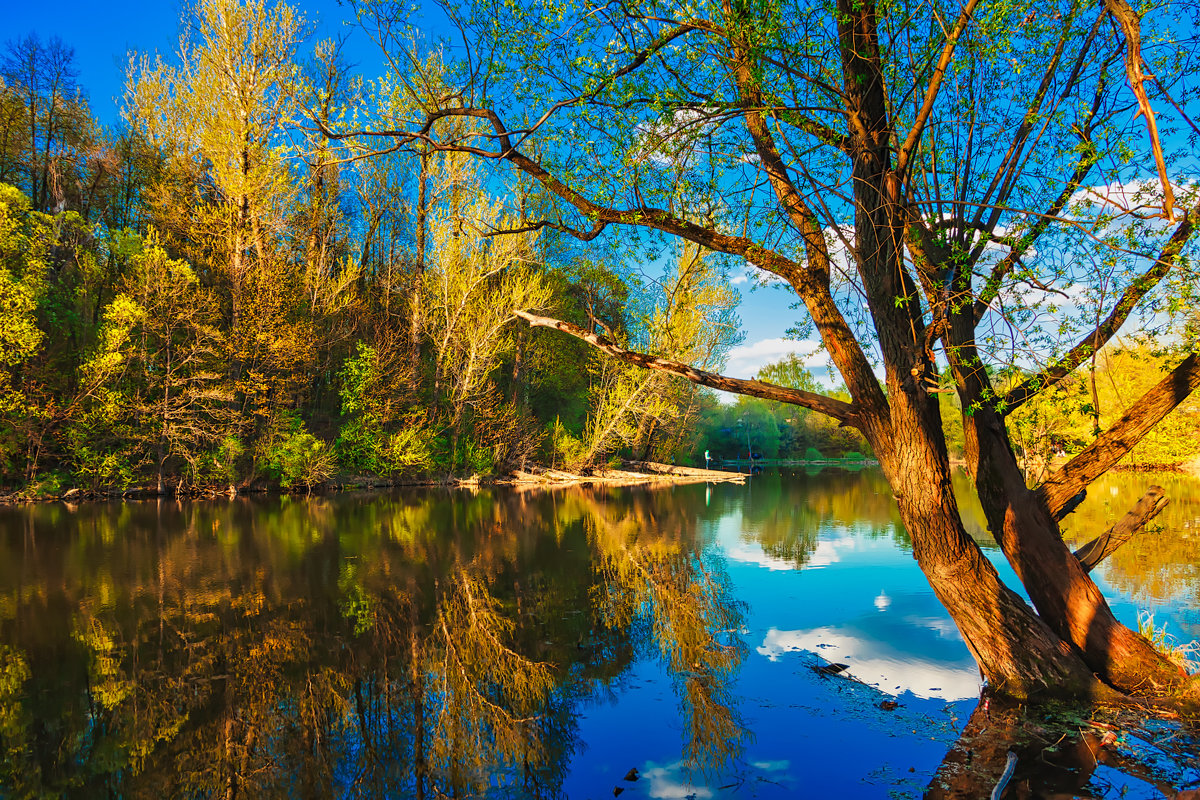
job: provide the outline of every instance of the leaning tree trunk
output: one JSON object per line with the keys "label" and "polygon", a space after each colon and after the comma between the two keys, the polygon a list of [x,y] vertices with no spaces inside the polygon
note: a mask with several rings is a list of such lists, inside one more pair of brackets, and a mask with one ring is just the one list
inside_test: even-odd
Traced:
{"label": "leaning tree trunk", "polygon": [[950,478],[950,468],[945,448],[938,445],[943,436],[935,402],[916,397],[914,404],[893,400],[891,424],[879,427],[868,425],[865,431],[896,497],[900,514],[912,541],[914,556],[933,590],[954,621],[988,681],[996,690],[1021,698],[1039,695],[1101,696],[1107,692],[1075,652],[1040,619],[1018,595],[1002,583],[995,569],[963,526]]}
{"label": "leaning tree trunk", "polygon": [[[1042,619],[1062,639],[1077,651],[1094,674],[1120,691],[1139,694],[1154,693],[1180,686],[1186,675],[1140,636],[1116,620],[1103,595],[1062,539],[1055,513],[1042,494],[1029,489],[1015,456],[1001,411],[989,400],[997,395],[975,345],[976,318],[970,302],[951,307],[945,346],[965,410],[962,416],[967,462],[990,530],[1023,585]],[[958,290],[965,294],[970,287],[959,285]]]}
{"label": "leaning tree trunk", "polygon": [[921,292],[904,265],[906,211],[900,200],[903,179],[892,159],[893,139],[880,52],[875,4],[869,0],[838,0],[838,26],[847,106],[857,128],[852,151],[856,265],[871,314],[886,375],[887,397],[865,385],[855,392],[855,402],[864,409],[859,424],[873,450],[896,497],[900,514],[913,542],[914,556],[934,591],[958,627],[985,676],[995,689],[1017,697],[1054,694],[1095,697],[1107,691],[1082,661],[1001,579],[963,525],[951,484],[949,460],[936,396],[928,394],[926,384],[935,374],[928,327],[921,306]]}
{"label": "leaning tree trunk", "polygon": [[1118,621],[1101,592],[1084,567],[1062,539],[1057,521],[1040,495],[1027,487],[1008,440],[1003,421],[994,410],[978,409],[967,424],[969,451],[974,450],[976,488],[990,529],[1041,616],[1056,634],[1079,650],[1088,666],[1103,680],[1126,693],[1155,694],[1179,687],[1186,678],[1185,673],[1141,636]]}

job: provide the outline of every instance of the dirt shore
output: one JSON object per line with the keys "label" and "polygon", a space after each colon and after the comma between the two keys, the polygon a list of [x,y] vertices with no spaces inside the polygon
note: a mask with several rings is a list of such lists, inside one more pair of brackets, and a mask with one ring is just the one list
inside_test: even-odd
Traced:
{"label": "dirt shore", "polygon": [[[416,487],[459,487],[512,486],[525,488],[582,485],[627,486],[645,484],[685,484],[701,482],[744,482],[747,476],[742,473],[686,467],[652,462],[625,462],[620,468],[598,468],[585,473],[535,467],[500,476],[481,476],[408,479],[377,476],[338,476],[325,483],[305,489],[282,490],[278,486],[262,482],[244,485],[197,487],[181,491],[169,490],[164,495],[199,499],[268,493],[311,494],[328,492],[383,489],[403,486]],[[65,501],[70,503],[124,499],[144,499],[164,496],[151,487],[131,487],[125,490],[108,490],[92,491],[70,488],[58,493],[35,496],[20,491],[0,496],[0,504]]]}

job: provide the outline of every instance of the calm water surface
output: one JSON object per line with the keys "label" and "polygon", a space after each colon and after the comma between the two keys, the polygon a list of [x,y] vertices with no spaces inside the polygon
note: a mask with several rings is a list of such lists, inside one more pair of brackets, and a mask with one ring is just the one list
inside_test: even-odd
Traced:
{"label": "calm water surface", "polygon": [[[568,797],[573,798],[880,797],[951,796],[944,775],[960,736],[996,724],[978,708],[980,676],[964,644],[916,566],[885,481],[869,471],[766,474],[742,485],[540,491],[466,490],[192,502],[161,501],[0,509],[0,796]],[[1119,551],[1100,576],[1119,616],[1133,625],[1144,612],[1182,641],[1200,638],[1200,484],[1186,479],[1127,475],[1105,478],[1071,520],[1068,537],[1091,538],[1156,481],[1175,499],[1151,534]],[[1048,776],[1023,761],[1009,796],[1046,796],[1065,780],[1073,796],[1154,797],[1200,784],[1200,770],[1154,771],[1153,735],[1120,742],[1141,760]],[[986,547],[980,516],[963,495],[967,514]]]}

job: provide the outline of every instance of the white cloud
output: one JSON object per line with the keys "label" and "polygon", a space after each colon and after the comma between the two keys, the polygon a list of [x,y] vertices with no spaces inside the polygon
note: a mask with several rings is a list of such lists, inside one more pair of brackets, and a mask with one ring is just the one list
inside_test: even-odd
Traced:
{"label": "white cloud", "polygon": [[904,621],[914,627],[924,628],[933,632],[940,638],[950,640],[962,640],[961,635],[951,619],[944,617],[909,615],[904,617]]}
{"label": "white cloud", "polygon": [[764,552],[760,546],[739,542],[725,543],[722,549],[724,554],[728,559],[741,563],[758,565],[772,571],[796,570],[797,566],[794,561],[771,556]]}
{"label": "white cloud", "polygon": [[798,354],[808,368],[828,368],[830,364],[827,354],[823,352],[817,353],[819,346],[817,342],[809,340],[799,341],[781,338],[770,338],[739,346],[732,349],[729,354],[724,374],[734,377],[749,379],[760,369],[767,364],[778,361],[792,353]]}
{"label": "white cloud", "polygon": [[947,701],[977,697],[980,686],[979,673],[973,661],[947,662],[923,657],[915,653],[897,653],[895,658],[888,658],[878,642],[833,627],[823,627],[810,630],[783,631],[771,627],[756,652],[773,661],[788,652],[820,652],[822,658],[830,661],[848,663],[846,674],[888,693],[898,695],[906,691],[923,698],[939,698]]}
{"label": "white cloud", "polygon": [[746,263],[742,267],[742,271],[729,280],[731,284],[751,283],[753,288],[758,288],[772,286],[783,286],[787,284],[786,280],[776,274]]}
{"label": "white cloud", "polygon": [[810,568],[818,568],[832,565],[841,561],[843,552],[855,549],[857,544],[855,538],[846,536],[835,539],[820,538],[815,549],[807,561],[806,566]]}
{"label": "white cloud", "polygon": [[679,761],[664,767],[659,767],[649,764],[641,773],[642,779],[647,780],[649,784],[648,795],[654,798],[710,798],[714,795],[711,790],[705,787],[694,787],[686,776],[686,769],[683,761]]}
{"label": "white cloud", "polygon": [[[1162,184],[1155,178],[1133,179],[1128,182],[1113,182],[1105,185],[1085,186],[1078,188],[1069,201],[1071,205],[1086,204],[1102,208],[1109,213],[1119,213],[1123,211],[1144,211],[1148,208],[1161,207],[1162,197]],[[1173,184],[1172,189],[1177,198],[1187,192],[1187,188]]]}

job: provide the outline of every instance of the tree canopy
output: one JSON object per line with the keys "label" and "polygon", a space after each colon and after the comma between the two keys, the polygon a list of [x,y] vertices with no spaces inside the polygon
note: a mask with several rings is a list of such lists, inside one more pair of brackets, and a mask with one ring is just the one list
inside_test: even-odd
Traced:
{"label": "tree canopy", "polygon": [[[1134,317],[1167,322],[1194,283],[1189,256],[1198,215],[1190,140],[1163,133],[1190,123],[1196,94],[1183,80],[1194,58],[1195,7],[1170,1],[1136,11],[1123,1],[1042,3],[738,2],[588,6],[555,0],[497,6],[465,4],[451,10],[470,52],[451,72],[454,84],[400,113],[385,112],[367,125],[326,123],[325,131],[342,140],[472,154],[511,178],[536,182],[547,205],[512,230],[552,230],[592,243],[614,228],[681,239],[745,263],[791,286],[849,392],[850,401],[712,374],[664,354],[643,354],[574,326],[531,317],[640,366],[817,410],[859,430],[877,454],[914,541],[914,553],[991,681],[1016,694],[1058,691],[1097,693],[1095,676],[1122,691],[1174,691],[1184,679],[1142,639],[1115,621],[1103,597],[1059,537],[1058,522],[1072,498],[1116,462],[1200,383],[1200,356],[1186,347],[1166,377],[1037,489],[1027,487],[1004,422],[1007,415],[1069,377]],[[945,366],[963,409],[966,460],[992,531],[1038,609],[1038,616],[1004,586],[963,529],[953,494],[937,392]],[[1012,388],[999,387],[991,375],[1016,366],[1031,374]],[[398,8],[364,3],[358,12],[382,25]]]}

